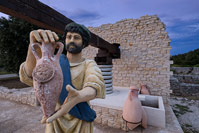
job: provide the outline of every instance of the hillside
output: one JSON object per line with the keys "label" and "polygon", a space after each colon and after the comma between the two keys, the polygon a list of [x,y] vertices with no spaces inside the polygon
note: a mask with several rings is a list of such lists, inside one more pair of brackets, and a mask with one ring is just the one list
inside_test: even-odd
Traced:
{"label": "hillside", "polygon": [[199,49],[195,49],[197,50],[191,51],[187,53],[176,55],[171,57],[171,60],[175,61],[173,62],[175,63],[171,66],[186,67],[199,67]]}

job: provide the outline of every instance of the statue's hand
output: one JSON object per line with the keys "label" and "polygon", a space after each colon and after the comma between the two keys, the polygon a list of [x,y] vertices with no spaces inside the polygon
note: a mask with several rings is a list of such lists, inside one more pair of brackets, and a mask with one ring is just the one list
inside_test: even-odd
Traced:
{"label": "statue's hand", "polygon": [[[59,38],[56,33],[49,30],[45,30],[39,29],[38,30],[34,30],[30,32],[30,43],[29,45],[27,57],[25,63],[25,70],[26,74],[30,77],[32,76],[33,69],[35,68],[36,62],[35,56],[33,55],[32,50],[32,43],[43,43],[41,42],[49,43],[47,42],[53,43],[59,39]],[[39,56],[40,58],[41,56],[41,49],[39,47],[35,47],[35,49],[37,53]]]}
{"label": "statue's hand", "polygon": [[45,30],[39,29],[38,30],[34,30],[30,32],[30,44],[37,42],[42,42],[42,41],[46,43],[50,43],[48,42],[53,43],[58,40],[59,40],[59,38],[56,33],[49,30]]}
{"label": "statue's hand", "polygon": [[68,95],[64,102],[64,104],[69,101],[73,99],[76,99],[78,101],[80,97],[79,91],[78,91],[70,85],[67,85],[66,88],[67,92],[68,90]]}
{"label": "statue's hand", "polygon": [[58,111],[47,119],[46,122],[46,123],[50,123],[54,120],[62,116],[70,111],[76,104],[80,102],[81,99],[80,92],[72,87],[73,86],[67,85],[66,88],[68,92],[68,95],[65,101],[64,102],[64,103]]}

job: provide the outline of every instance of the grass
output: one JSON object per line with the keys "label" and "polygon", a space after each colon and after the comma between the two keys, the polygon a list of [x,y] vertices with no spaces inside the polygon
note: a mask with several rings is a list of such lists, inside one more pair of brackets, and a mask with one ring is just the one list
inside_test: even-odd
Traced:
{"label": "grass", "polygon": [[177,104],[174,105],[175,110],[174,108],[173,110],[177,118],[181,115],[182,115],[188,112],[194,112],[188,108],[190,107],[188,107],[183,105]]}
{"label": "grass", "polygon": [[182,124],[182,129],[184,132],[185,133],[198,133],[198,131],[193,129],[192,125],[188,124],[184,124],[183,126]]}
{"label": "grass", "polygon": [[199,97],[197,96],[187,96],[186,98],[190,100],[199,100]]}

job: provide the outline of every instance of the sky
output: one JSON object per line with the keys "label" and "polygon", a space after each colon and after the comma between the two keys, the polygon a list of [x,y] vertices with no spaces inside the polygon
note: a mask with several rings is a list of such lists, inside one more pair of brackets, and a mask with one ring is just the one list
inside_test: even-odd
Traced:
{"label": "sky", "polygon": [[[171,40],[170,44],[172,48],[171,51],[171,55],[182,54],[190,51],[199,48],[199,0],[39,0],[43,3],[49,6],[76,22],[88,26],[96,27],[103,24],[114,23],[123,19],[137,19],[142,16],[149,15],[157,15],[160,19],[166,26],[166,30],[168,33]],[[5,16],[4,14],[0,13],[0,16]]]}

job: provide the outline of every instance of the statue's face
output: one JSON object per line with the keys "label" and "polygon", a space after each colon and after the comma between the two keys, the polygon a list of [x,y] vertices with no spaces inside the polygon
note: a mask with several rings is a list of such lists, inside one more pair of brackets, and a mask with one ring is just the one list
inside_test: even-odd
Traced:
{"label": "statue's face", "polygon": [[66,49],[69,53],[76,54],[80,53],[82,50],[82,45],[83,41],[81,35],[77,33],[68,32],[66,36],[65,42],[66,44]]}

